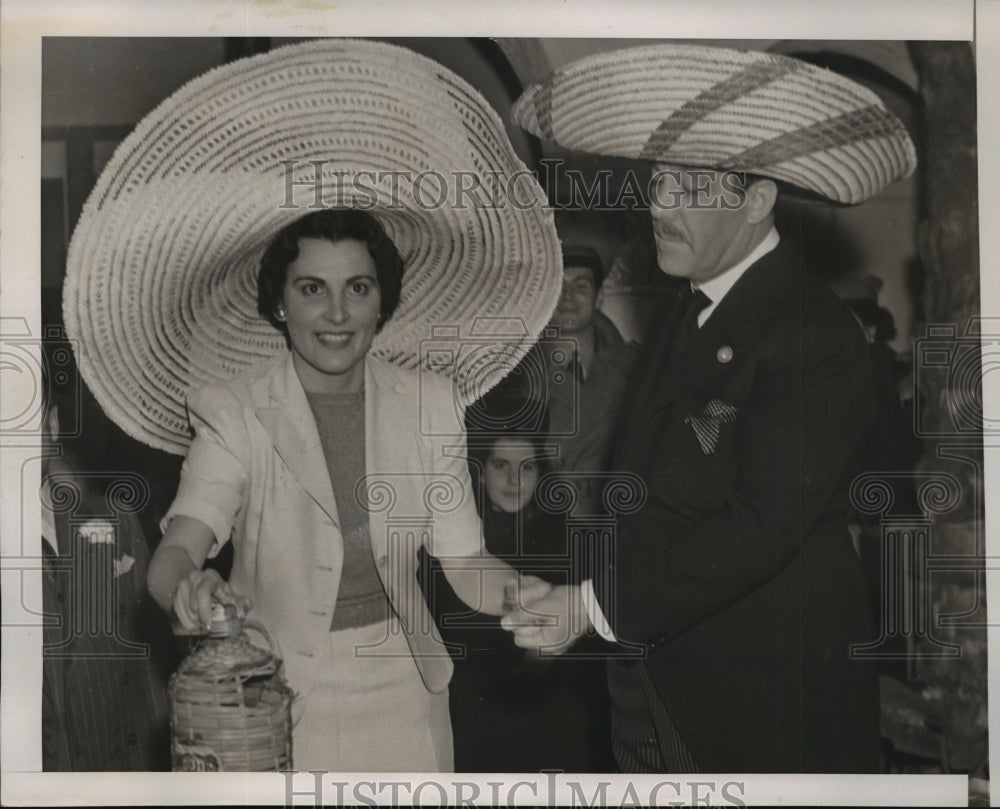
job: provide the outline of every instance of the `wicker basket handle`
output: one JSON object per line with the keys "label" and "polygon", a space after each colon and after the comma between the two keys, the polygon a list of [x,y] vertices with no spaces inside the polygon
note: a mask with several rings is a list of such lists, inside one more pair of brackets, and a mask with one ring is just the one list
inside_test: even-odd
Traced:
{"label": "wicker basket handle", "polygon": [[260,622],[251,618],[243,619],[243,627],[244,631],[253,630],[262,636],[267,643],[272,653],[279,661],[283,661],[283,657],[280,645],[278,641],[270,631]]}
{"label": "wicker basket handle", "polygon": [[217,602],[213,603],[213,617],[208,636],[216,638],[236,637],[246,630],[253,630],[263,637],[273,655],[279,660],[283,660],[280,644],[270,631],[260,622],[241,614],[236,605]]}

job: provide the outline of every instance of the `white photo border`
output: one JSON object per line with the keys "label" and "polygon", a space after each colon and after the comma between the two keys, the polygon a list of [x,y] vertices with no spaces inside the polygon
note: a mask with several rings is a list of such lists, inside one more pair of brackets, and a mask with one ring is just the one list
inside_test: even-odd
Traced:
{"label": "white photo border", "polygon": [[[36,336],[40,331],[39,238],[41,133],[41,40],[48,36],[426,36],[671,38],[973,40],[976,46],[980,145],[1000,143],[1000,3],[969,0],[839,0],[821,3],[734,0],[614,3],[598,0],[572,3],[519,0],[491,3],[425,2],[418,6],[378,0],[235,2],[227,0],[92,0],[88,2],[4,0],[0,13],[0,176],[2,183],[0,202],[0,322],[5,330],[24,327]],[[0,700],[0,758],[3,805],[22,805],[287,803],[291,783],[281,774],[41,774],[40,770],[40,632],[10,626],[9,616],[19,614],[21,595],[40,604],[40,575],[24,575],[24,588],[9,585],[23,574],[12,561],[29,556],[20,538],[40,536],[38,506],[22,502],[19,486],[25,475],[37,475],[38,447],[5,447],[0,457],[0,535],[3,560],[2,696]],[[966,805],[968,788],[963,776],[748,776],[737,774],[671,779],[683,783],[740,781],[746,804]],[[1000,314],[1000,273],[990,271],[1000,258],[1000,204],[994,195],[982,193],[1000,173],[1000,149],[979,152],[982,314]],[[498,776],[425,777],[382,773],[345,778],[324,775],[323,802],[335,802],[337,782],[479,783],[484,799]],[[506,780],[542,785],[499,794],[514,805],[569,801],[561,779],[555,795],[536,790],[552,784],[544,775]],[[1000,502],[986,497],[987,555],[1000,554],[995,528],[1000,520]],[[1000,671],[1000,638],[994,625],[989,628],[990,685]],[[294,803],[319,805],[305,773],[294,780]],[[1000,401],[1000,382],[995,374],[983,379],[985,402]],[[987,493],[1000,474],[990,452],[985,452]],[[644,776],[628,779],[643,797],[656,781]],[[602,776],[615,783],[608,797],[625,794],[626,776]],[[1000,595],[995,576],[988,575],[988,609]],[[990,728],[1000,727],[1000,705],[990,704]],[[1000,744],[990,750],[991,769],[1000,773]],[[439,793],[426,789],[419,798],[431,804],[440,801]],[[9,399],[25,394],[15,386],[0,394]],[[582,776],[582,784],[598,785],[601,776]],[[671,791],[660,792],[663,801],[678,799]],[[390,797],[365,793],[381,805]]]}

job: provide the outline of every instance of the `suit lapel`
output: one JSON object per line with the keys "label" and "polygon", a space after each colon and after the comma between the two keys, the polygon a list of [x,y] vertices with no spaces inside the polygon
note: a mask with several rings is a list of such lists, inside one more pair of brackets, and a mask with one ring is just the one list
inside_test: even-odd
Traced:
{"label": "suit lapel", "polygon": [[290,352],[285,361],[276,366],[268,381],[268,397],[271,404],[256,409],[257,418],[269,435],[278,454],[302,487],[339,527],[339,519],[322,444],[308,400],[295,372]]}
{"label": "suit lapel", "polygon": [[635,363],[635,371],[630,375],[622,409],[618,417],[616,458],[632,445],[642,424],[647,420],[648,406],[660,386],[668,384],[665,374],[671,334],[680,306],[683,289],[679,287],[666,293],[663,298],[652,310],[649,324],[643,338],[641,352]]}

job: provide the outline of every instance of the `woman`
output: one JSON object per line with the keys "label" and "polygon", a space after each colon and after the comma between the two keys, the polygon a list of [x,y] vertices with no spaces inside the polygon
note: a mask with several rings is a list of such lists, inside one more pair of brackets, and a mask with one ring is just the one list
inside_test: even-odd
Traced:
{"label": "woman", "polygon": [[[129,435],[157,449],[186,455],[182,479],[149,573],[151,592],[189,631],[205,625],[213,599],[247,606],[279,641],[288,683],[299,694],[293,705],[293,764],[300,769],[448,771],[452,758],[446,691],[452,665],[414,580],[418,547],[442,557],[463,598],[498,613],[506,566],[483,576],[481,525],[468,489],[463,406],[517,364],[554,309],[560,281],[558,240],[544,194],[515,153],[498,114],[476,89],[442,65],[404,48],[374,41],[325,39],[299,43],[220,66],[186,84],[155,108],[121,144],[89,197],[71,242],[63,302],[82,375],[105,413]],[[473,205],[467,183],[512,190],[519,204]],[[204,568],[204,561],[231,539],[234,561],[228,583]],[[475,328],[482,319],[522,324],[516,336],[487,342]],[[441,179],[444,198],[431,197],[427,177]]]}
{"label": "woman", "polygon": [[[537,772],[550,769],[572,772],[605,772],[614,768],[610,748],[609,710],[600,640],[586,639],[576,649],[592,653],[591,660],[554,659],[538,660],[533,653],[517,648],[510,633],[500,627],[498,619],[462,611],[461,601],[439,575],[435,584],[435,604],[443,614],[442,631],[455,656],[455,671],[451,686],[451,706],[456,747],[456,770],[462,772]],[[523,574],[534,574],[549,582],[565,584],[572,575],[570,542],[565,517],[552,503],[539,503],[539,483],[544,487],[555,445],[548,440],[544,405],[506,390],[504,385],[470,407],[468,418],[470,466],[488,552],[506,561]]]}
{"label": "woman", "polygon": [[[395,247],[373,215],[361,211],[328,209],[309,214],[281,230],[264,253],[258,279],[258,309],[287,335],[289,354],[256,366],[231,381],[210,385],[188,399],[195,437],[185,463],[177,497],[165,517],[166,533],[150,565],[149,586],[156,601],[192,633],[209,625],[213,601],[249,607],[279,640],[290,686],[299,694],[294,708],[293,755],[296,769],[446,771],[452,769],[452,743],[448,711],[448,666],[414,579],[417,547],[386,535],[385,515],[367,501],[381,495],[368,486],[389,482],[399,510],[421,506],[427,487],[443,481],[469,482],[463,460],[442,455],[436,442],[405,430],[407,411],[454,408],[452,386],[445,378],[404,370],[367,355],[372,341],[399,303],[403,264]],[[426,550],[441,558],[451,584],[467,603],[499,615],[511,569],[481,553],[480,524],[470,497],[457,507],[436,515]],[[232,537],[235,559],[229,583],[203,564]]]}

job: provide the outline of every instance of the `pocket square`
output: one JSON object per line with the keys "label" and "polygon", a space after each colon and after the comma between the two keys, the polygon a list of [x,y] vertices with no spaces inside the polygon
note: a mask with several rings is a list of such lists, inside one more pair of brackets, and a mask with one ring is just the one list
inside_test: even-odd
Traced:
{"label": "pocket square", "polygon": [[692,426],[695,434],[703,453],[707,455],[714,454],[718,441],[722,424],[735,421],[739,409],[716,399],[712,399],[706,405],[702,412],[698,415],[690,415],[683,420]]}
{"label": "pocket square", "polygon": [[135,559],[126,553],[119,559],[114,559],[114,576],[117,578],[129,572],[135,566]]}

